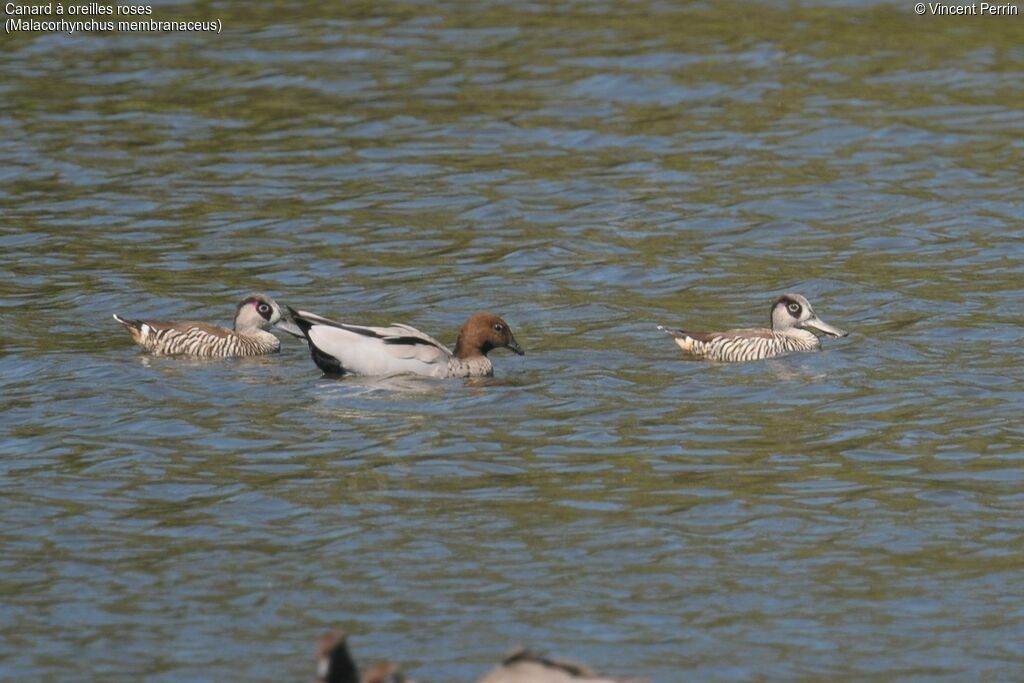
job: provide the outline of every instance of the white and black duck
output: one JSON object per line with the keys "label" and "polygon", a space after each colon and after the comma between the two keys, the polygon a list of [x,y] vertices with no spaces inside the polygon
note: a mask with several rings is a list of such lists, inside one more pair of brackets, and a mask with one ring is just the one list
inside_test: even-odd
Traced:
{"label": "white and black duck", "polygon": [[325,373],[376,376],[410,374],[440,378],[489,376],[493,374],[493,366],[487,355],[494,348],[507,348],[520,356],[525,353],[516,340],[508,323],[498,316],[490,313],[476,313],[469,318],[459,331],[454,350],[450,350],[434,338],[408,325],[394,324],[388,327],[373,327],[336,322],[312,313],[288,308],[289,315],[308,343],[313,360]]}

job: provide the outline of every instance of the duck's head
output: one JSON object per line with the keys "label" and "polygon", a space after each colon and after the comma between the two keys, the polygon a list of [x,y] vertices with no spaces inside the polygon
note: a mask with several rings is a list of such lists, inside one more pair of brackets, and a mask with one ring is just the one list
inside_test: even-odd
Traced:
{"label": "duck's head", "polygon": [[455,348],[455,355],[460,358],[468,358],[476,356],[485,356],[494,348],[507,348],[519,355],[524,355],[524,351],[515,339],[511,329],[507,322],[500,317],[490,313],[481,312],[471,316],[461,328],[458,337]]}
{"label": "duck's head", "polygon": [[271,297],[260,293],[255,293],[249,295],[238,304],[234,319],[234,330],[257,328],[262,329],[269,329],[282,319],[282,310]]}
{"label": "duck's head", "polygon": [[847,336],[848,332],[822,321],[814,312],[809,302],[804,296],[794,293],[787,293],[778,298],[773,305],[771,315],[772,329],[777,332],[784,332],[794,329],[803,329],[837,337]]}

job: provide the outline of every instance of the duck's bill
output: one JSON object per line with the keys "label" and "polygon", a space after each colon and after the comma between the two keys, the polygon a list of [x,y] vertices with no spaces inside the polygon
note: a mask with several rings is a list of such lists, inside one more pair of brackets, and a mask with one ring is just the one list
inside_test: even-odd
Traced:
{"label": "duck's bill", "polygon": [[299,338],[303,338],[304,335],[301,329],[293,322],[289,319],[283,318],[276,323],[275,323],[274,327]]}
{"label": "duck's bill", "polygon": [[837,337],[842,337],[847,336],[848,332],[839,328],[833,326],[821,320],[815,316],[803,322],[801,326],[820,332],[820,333]]}
{"label": "duck's bill", "polygon": [[521,346],[514,339],[508,344],[508,348],[516,354],[521,356],[525,355],[525,353]]}

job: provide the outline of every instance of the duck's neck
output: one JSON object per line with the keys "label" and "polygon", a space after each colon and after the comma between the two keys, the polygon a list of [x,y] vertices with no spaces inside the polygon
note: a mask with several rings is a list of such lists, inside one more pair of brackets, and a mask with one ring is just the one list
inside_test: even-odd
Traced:
{"label": "duck's neck", "polygon": [[280,341],[274,334],[257,327],[247,327],[235,332],[238,336],[254,341],[262,347],[277,350],[280,346]]}
{"label": "duck's neck", "polygon": [[453,354],[456,358],[463,359],[486,358],[487,354],[494,347],[488,342],[480,343],[469,340],[464,332],[460,331],[454,349]]}
{"label": "duck's neck", "polygon": [[786,331],[780,335],[796,341],[798,345],[797,348],[807,350],[812,350],[820,348],[821,344],[819,339],[814,333],[802,328],[793,328]]}

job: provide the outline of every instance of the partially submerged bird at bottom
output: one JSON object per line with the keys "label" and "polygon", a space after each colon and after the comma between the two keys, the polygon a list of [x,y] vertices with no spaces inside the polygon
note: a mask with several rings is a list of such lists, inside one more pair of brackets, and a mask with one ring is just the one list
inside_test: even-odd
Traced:
{"label": "partially submerged bird at bottom", "polygon": [[257,293],[248,295],[236,307],[233,330],[198,321],[183,321],[173,322],[124,318],[114,313],[114,319],[127,328],[136,344],[156,355],[179,355],[215,358],[264,355],[279,352],[280,340],[268,331],[272,327],[277,326],[293,334],[299,334],[298,330],[290,327],[290,323],[283,319],[281,309],[273,299],[266,295]]}
{"label": "partially submerged bird at bottom", "polygon": [[597,674],[582,665],[551,659],[534,653],[524,648],[514,652],[503,660],[501,664],[477,681],[477,683],[641,683],[640,679],[627,679],[613,678]]}
{"label": "partially submerged bird at bottom", "polygon": [[313,683],[413,683],[404,676],[398,664],[388,661],[383,661],[376,664],[361,678],[355,661],[348,650],[345,632],[334,630],[322,635],[317,644],[317,677]]}
{"label": "partially submerged bird at bottom", "polygon": [[492,376],[493,366],[487,355],[494,348],[507,348],[519,355],[525,355],[507,322],[492,313],[475,313],[461,326],[453,352],[432,337],[408,325],[394,324],[389,327],[370,327],[336,322],[308,312],[287,307],[290,317],[307,342],[314,362],[325,373],[343,375],[385,376],[410,374],[440,378]]}
{"label": "partially submerged bird at bottom", "polygon": [[[641,679],[619,679],[596,674],[582,665],[552,659],[538,655],[525,649],[519,649],[508,656],[496,667],[479,679],[476,683],[642,683]],[[317,646],[317,677],[313,683],[414,683],[403,674],[399,665],[389,661],[382,661],[373,666],[361,677],[356,663],[348,649],[344,631],[332,630],[320,637]]]}
{"label": "partially submerged bird at bottom", "polygon": [[759,328],[734,329],[718,332],[690,332],[678,329],[659,328],[673,337],[676,344],[687,354],[695,358],[729,362],[748,361],[766,359],[794,352],[817,351],[821,349],[821,343],[816,333],[838,337],[846,336],[848,332],[830,325],[818,318],[807,299],[800,294],[788,293],[776,299],[771,310],[771,329]]}

